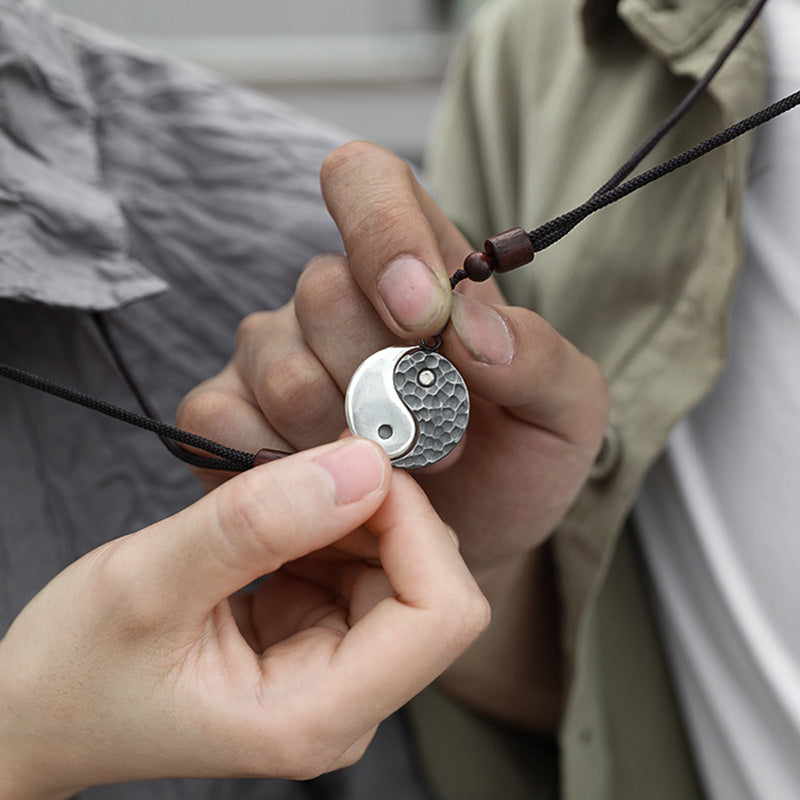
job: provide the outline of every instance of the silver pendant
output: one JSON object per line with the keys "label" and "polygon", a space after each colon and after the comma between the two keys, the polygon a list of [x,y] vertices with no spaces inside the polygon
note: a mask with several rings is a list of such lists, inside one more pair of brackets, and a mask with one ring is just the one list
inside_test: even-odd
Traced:
{"label": "silver pendant", "polygon": [[422,345],[415,347],[389,347],[374,353],[357,368],[350,381],[345,398],[345,414],[351,433],[371,439],[383,447],[395,467],[410,469],[423,467],[438,462],[454,449],[463,436],[469,418],[469,396],[463,379],[451,362],[431,348]]}

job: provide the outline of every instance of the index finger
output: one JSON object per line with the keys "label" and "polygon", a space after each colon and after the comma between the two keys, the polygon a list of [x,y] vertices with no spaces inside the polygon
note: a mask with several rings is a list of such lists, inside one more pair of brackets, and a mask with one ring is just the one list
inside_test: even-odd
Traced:
{"label": "index finger", "polygon": [[341,232],[350,266],[356,281],[391,331],[404,338],[419,338],[437,333],[445,326],[450,314],[451,295],[447,268],[442,253],[452,257],[464,256],[470,247],[457,230],[441,213],[431,213],[432,202],[419,185],[411,170],[404,162],[382,147],[364,142],[352,142],[332,152],[324,161],[321,172],[322,192],[329,210]]}
{"label": "index finger", "polygon": [[364,725],[375,723],[405,703],[446,669],[488,625],[489,606],[462,558],[449,532],[418,485],[408,475],[395,471],[389,494],[367,526],[377,536],[381,563],[395,596],[384,598],[353,626],[344,637],[332,662],[342,692],[336,697],[351,714],[360,707],[365,711]]}

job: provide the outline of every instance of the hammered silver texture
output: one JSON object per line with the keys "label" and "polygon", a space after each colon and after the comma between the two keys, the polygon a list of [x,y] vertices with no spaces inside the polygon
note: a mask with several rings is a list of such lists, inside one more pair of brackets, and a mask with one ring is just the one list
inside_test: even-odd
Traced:
{"label": "hammered silver texture", "polygon": [[[400,398],[416,418],[418,430],[417,439],[412,449],[404,455],[392,461],[393,466],[408,469],[420,468],[437,462],[450,453],[462,438],[467,426],[469,415],[469,396],[463,378],[449,360],[435,352],[417,348],[401,358],[395,367],[394,376],[394,385]],[[430,371],[435,377],[431,384],[425,371]]]}

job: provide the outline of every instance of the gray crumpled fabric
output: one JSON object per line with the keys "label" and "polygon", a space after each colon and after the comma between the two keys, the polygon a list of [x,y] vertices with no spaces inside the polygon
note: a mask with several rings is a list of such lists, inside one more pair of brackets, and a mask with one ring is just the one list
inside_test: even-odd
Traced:
{"label": "gray crumpled fabric", "polygon": [[[232,350],[237,322],[249,312],[278,307],[289,298],[304,262],[319,252],[342,249],[338,233],[325,212],[318,186],[318,169],[324,155],[347,137],[271,100],[231,86],[195,68],[156,56],[54,15],[36,2],[0,0],[0,360],[133,409],[137,408],[99,334],[91,311],[102,313],[128,367],[159,414],[169,421],[182,395],[222,367]],[[155,436],[0,378],[0,635],[32,596],[56,573],[95,546],[167,516],[199,497],[199,489],[185,465],[170,456]],[[374,800],[418,800],[427,796],[415,772],[402,721],[396,716],[383,725],[365,758],[356,766],[310,782],[171,780],[93,788],[80,796],[100,800],[227,798]]]}
{"label": "gray crumpled fabric", "polygon": [[106,309],[164,289],[164,283],[130,256],[127,226],[120,205],[105,185],[103,156],[94,131],[106,109],[97,106],[109,97],[95,97],[84,76],[81,51],[38,6],[20,2],[5,3],[0,18],[0,177],[0,296],[34,300],[67,306]]}

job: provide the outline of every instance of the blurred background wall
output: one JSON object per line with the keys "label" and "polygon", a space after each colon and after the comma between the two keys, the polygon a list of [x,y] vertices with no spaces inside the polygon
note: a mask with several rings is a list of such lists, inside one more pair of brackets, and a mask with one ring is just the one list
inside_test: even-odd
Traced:
{"label": "blurred background wall", "polygon": [[376,140],[415,162],[420,160],[441,80],[459,28],[481,0],[47,0],[54,9],[93,23],[143,45],[199,63],[237,82],[264,91],[344,128],[355,136]]}

